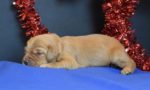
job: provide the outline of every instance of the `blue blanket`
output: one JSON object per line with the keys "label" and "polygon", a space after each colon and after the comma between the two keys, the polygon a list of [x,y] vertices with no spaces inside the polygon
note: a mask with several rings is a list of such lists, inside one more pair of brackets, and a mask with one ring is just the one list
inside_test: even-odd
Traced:
{"label": "blue blanket", "polygon": [[95,67],[83,68],[74,70],[56,69],[44,68],[30,67],[15,63],[12,62],[2,61],[0,63],[0,90],[150,90],[150,73],[148,72],[144,72],[137,69],[133,74],[125,76],[120,74],[120,70],[108,67]]}

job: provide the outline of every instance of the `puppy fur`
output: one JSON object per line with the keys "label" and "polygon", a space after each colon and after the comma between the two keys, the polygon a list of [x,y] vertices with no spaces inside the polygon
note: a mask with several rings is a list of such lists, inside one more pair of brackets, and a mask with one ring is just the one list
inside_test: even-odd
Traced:
{"label": "puppy fur", "polygon": [[31,38],[27,43],[27,45],[25,48],[25,55],[23,59],[23,63],[25,61],[31,66],[36,66],[54,68],[61,68],[72,69],[84,67],[93,66],[107,66],[111,64],[114,64],[122,68],[121,73],[123,74],[127,74],[131,73],[135,70],[136,66],[135,62],[129,57],[124,48],[120,42],[114,38],[109,36],[99,34],[95,34],[82,36],[67,36],[61,37],[55,34],[42,34],[44,35],[39,35]]}

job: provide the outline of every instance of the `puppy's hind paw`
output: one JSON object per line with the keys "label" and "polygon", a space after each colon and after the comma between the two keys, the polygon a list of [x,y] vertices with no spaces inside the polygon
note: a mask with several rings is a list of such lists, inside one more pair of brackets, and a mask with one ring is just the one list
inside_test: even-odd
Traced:
{"label": "puppy's hind paw", "polygon": [[121,74],[126,75],[131,74],[133,72],[131,68],[125,67],[125,69],[124,67],[122,71],[121,69]]}

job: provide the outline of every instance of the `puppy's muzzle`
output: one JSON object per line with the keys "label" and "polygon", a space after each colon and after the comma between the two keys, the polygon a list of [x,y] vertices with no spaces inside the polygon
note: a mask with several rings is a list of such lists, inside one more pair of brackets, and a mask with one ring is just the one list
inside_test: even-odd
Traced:
{"label": "puppy's muzzle", "polygon": [[22,62],[24,65],[28,65],[29,64],[28,61],[24,61]]}
{"label": "puppy's muzzle", "polygon": [[30,58],[24,57],[22,63],[22,64],[27,65],[29,65],[30,64],[29,59]]}

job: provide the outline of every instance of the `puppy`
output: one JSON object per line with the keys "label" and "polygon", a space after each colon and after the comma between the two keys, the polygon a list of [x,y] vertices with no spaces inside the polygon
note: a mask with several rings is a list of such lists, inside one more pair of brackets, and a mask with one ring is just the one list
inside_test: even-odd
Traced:
{"label": "puppy", "polygon": [[129,57],[121,43],[117,40],[115,38],[104,35],[98,34],[89,35],[81,36],[67,36],[61,37],[55,34],[42,34],[44,35],[39,35],[31,38],[27,43],[27,45],[25,48],[25,55],[23,59],[23,63],[27,65],[34,66],[46,67],[53,68],[61,68],[72,69],[84,67],[93,66],[107,66],[111,64],[113,64],[119,66],[121,69],[122,67],[121,73],[123,74],[127,74],[131,73],[135,70],[136,66],[135,62]]}

